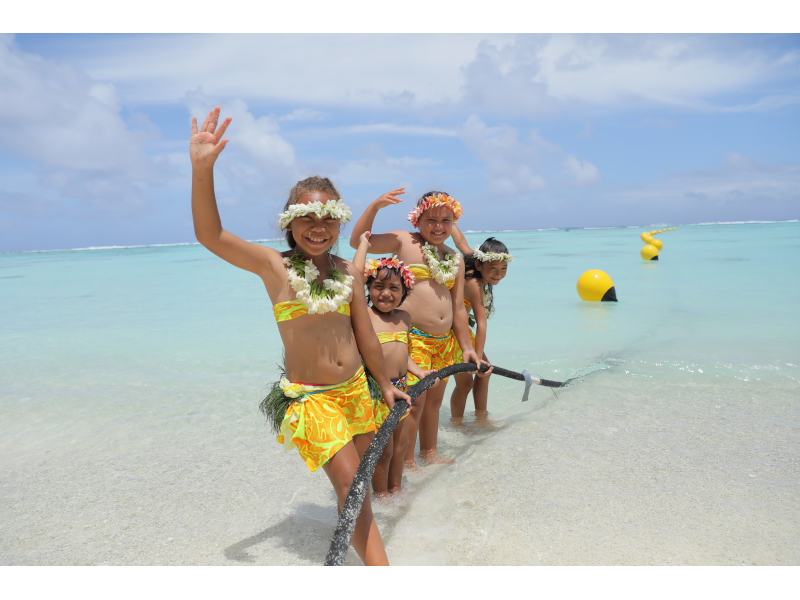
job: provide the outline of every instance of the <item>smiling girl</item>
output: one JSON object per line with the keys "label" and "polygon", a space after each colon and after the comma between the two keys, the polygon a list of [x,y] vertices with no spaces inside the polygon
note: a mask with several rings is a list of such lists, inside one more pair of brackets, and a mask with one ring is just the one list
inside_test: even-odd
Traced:
{"label": "smiling girl", "polygon": [[[369,253],[394,254],[409,267],[415,276],[415,291],[405,302],[404,308],[411,316],[412,326],[409,335],[409,352],[412,358],[422,369],[435,371],[455,362],[457,345],[462,349],[464,361],[479,363],[479,356],[471,346],[463,297],[463,264],[458,253],[445,246],[453,224],[463,213],[460,204],[444,192],[432,191],[423,195],[407,218],[418,231],[414,232],[399,230],[381,234],[372,234],[369,239]],[[439,413],[446,385],[446,379],[435,384],[416,399],[409,415],[409,439],[405,465],[416,469],[414,454],[418,429],[420,441],[420,457],[423,462],[452,462],[437,455],[437,445]],[[358,247],[361,234],[371,230],[374,219],[380,209],[400,202],[405,188],[398,188],[381,196],[370,204],[354,226],[350,241],[352,247]],[[409,376],[409,386],[418,380],[413,374]]]}
{"label": "smiling girl", "polygon": [[[366,299],[359,291],[363,285],[361,274],[348,262],[329,252],[339,235],[341,223],[349,219],[350,211],[329,179],[313,176],[294,185],[279,222],[291,250],[283,252],[243,240],[222,228],[214,192],[213,165],[229,140],[221,138],[231,121],[230,117],[218,126],[220,111],[216,106],[199,129],[193,117],[190,144],[192,168],[192,210],[196,237],[206,248],[228,262],[261,278],[271,301],[285,351],[285,375],[261,408],[271,412],[275,428],[279,430],[278,442],[294,445],[311,472],[321,467],[335,487],[340,511],[360,460],[376,431],[372,403],[367,386],[361,355],[376,379],[389,409],[397,399],[409,397],[394,387],[386,376],[379,345],[367,313]],[[389,564],[368,498],[363,505],[351,541],[364,564]]]}
{"label": "smiling girl", "polygon": [[[395,257],[365,260],[369,245],[370,232],[364,232],[360,238],[360,243],[353,260],[354,266],[362,270],[366,279],[367,297],[370,308],[368,313],[381,346],[388,377],[397,388],[406,392],[408,385],[407,380],[408,372],[420,380],[430,372],[421,369],[409,355],[409,330],[411,326],[411,318],[408,312],[399,308],[414,287],[415,277],[409,268]],[[377,497],[396,494],[401,491],[404,462],[408,441],[408,430],[406,416],[402,417],[376,466],[372,480],[373,490]],[[376,404],[376,426],[380,427],[388,414],[388,408],[380,399]]]}
{"label": "smiling girl", "polygon": [[[470,331],[473,347],[484,360],[488,360],[484,352],[487,335],[487,320],[494,311],[493,286],[497,285],[507,274],[508,264],[513,258],[505,244],[491,237],[484,241],[478,250],[472,251],[460,229],[454,225],[452,229],[452,235],[457,247],[464,255],[465,270],[464,289],[464,302],[470,325],[475,327],[475,332]],[[476,420],[485,422],[488,416],[488,391],[490,372],[475,374],[474,381],[471,373],[459,373],[454,376],[456,386],[451,395],[451,420],[457,424],[462,421],[468,394],[472,389],[475,408]]]}

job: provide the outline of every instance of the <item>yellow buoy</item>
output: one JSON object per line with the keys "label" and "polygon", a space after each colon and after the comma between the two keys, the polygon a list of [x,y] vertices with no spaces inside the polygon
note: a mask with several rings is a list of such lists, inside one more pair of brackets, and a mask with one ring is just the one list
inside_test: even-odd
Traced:
{"label": "yellow buoy", "polygon": [[652,235],[648,232],[642,232],[641,237],[642,241],[646,243],[652,243],[653,239]]}
{"label": "yellow buoy", "polygon": [[658,260],[659,249],[655,247],[657,246],[650,244],[646,244],[641,250],[641,255],[644,260]]}
{"label": "yellow buoy", "polygon": [[655,238],[654,237],[650,243],[650,244],[654,246],[659,250],[663,249],[663,244],[662,240]]}
{"label": "yellow buoy", "polygon": [[590,301],[617,301],[614,284],[610,277],[603,271],[594,269],[584,272],[579,278],[577,282],[577,290],[579,295],[583,300]]}

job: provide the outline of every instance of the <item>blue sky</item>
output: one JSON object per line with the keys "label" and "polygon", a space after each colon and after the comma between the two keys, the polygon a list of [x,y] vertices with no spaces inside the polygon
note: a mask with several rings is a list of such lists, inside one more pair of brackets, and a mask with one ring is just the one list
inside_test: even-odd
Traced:
{"label": "blue sky", "polygon": [[[783,220],[800,218],[800,34],[644,34],[484,34],[282,34],[263,35],[61,34],[0,35],[0,251],[185,242],[194,241],[190,210],[189,124],[192,114],[202,118],[215,104],[234,119],[227,135],[231,141],[216,165],[217,194],[224,226],[247,240],[279,237],[276,218],[294,182],[313,173],[330,176],[356,214],[383,191],[405,185],[408,206],[429,189],[447,190],[464,204],[464,230],[664,224],[751,220]],[[375,231],[406,227],[407,206],[388,209],[377,219]]]}

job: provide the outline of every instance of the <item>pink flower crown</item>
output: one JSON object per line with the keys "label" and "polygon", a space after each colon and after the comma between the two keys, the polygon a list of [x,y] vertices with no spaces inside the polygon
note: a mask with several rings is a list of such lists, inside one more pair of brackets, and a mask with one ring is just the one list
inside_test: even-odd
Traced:
{"label": "pink flower crown", "polygon": [[423,212],[433,207],[441,206],[445,206],[452,210],[456,222],[463,214],[463,210],[459,202],[449,195],[444,193],[440,193],[427,196],[423,201],[408,214],[408,220],[417,228],[419,219]]}
{"label": "pink flower crown", "polygon": [[364,271],[364,277],[377,277],[378,271],[383,268],[393,269],[394,268],[400,270],[405,286],[409,291],[414,288],[415,276],[407,266],[395,256],[390,257],[392,258],[385,257],[378,259],[369,259],[366,263]]}

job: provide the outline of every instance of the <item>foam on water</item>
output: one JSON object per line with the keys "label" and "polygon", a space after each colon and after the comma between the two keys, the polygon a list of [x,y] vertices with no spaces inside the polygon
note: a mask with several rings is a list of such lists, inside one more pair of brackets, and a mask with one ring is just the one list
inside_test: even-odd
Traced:
{"label": "foam on water", "polygon": [[[522,383],[492,379],[489,408],[496,429],[450,425],[446,394],[439,450],[458,459],[454,466],[432,466],[407,476],[403,498],[374,506],[391,561],[402,564],[798,564],[800,464],[797,458],[800,385],[800,322],[797,318],[800,224],[792,223],[685,226],[659,236],[665,244],[658,264],[640,260],[638,228],[496,233],[515,255],[508,277],[495,289],[496,314],[490,321],[487,355],[498,365],[550,379],[580,378],[560,391],[533,386],[531,401],[521,404]],[[322,471],[311,476],[295,453],[285,453],[262,420],[256,405],[276,373],[282,350],[262,283],[193,245],[0,254],[0,400],[4,414],[0,428],[0,535],[2,564],[322,564],[336,520],[334,496]],[[574,289],[579,274],[594,267],[606,271],[615,282],[619,303],[582,303]],[[467,239],[479,244],[489,234],[473,233]],[[346,565],[360,562],[350,551]]]}

